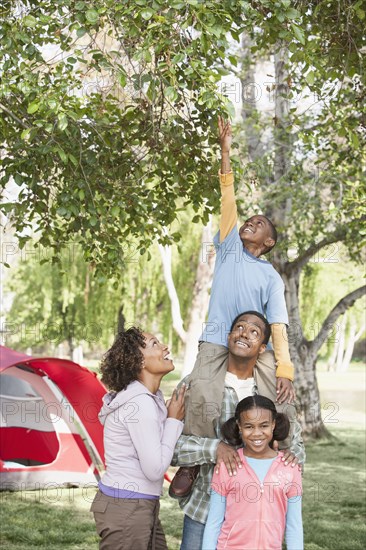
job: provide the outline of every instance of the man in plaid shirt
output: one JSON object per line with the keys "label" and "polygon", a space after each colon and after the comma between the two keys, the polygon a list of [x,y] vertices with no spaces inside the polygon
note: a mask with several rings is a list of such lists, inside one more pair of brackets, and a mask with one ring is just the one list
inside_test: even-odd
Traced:
{"label": "man in plaid shirt", "polygon": [[[216,438],[208,438],[191,435],[181,435],[177,443],[171,465],[188,467],[200,465],[199,474],[191,492],[188,496],[179,499],[179,503],[185,515],[181,550],[200,550],[204,529],[208,514],[210,497],[210,486],[215,464],[219,467],[227,467],[229,474],[236,475],[236,468],[240,468],[241,464],[236,450],[221,439],[221,427],[225,421],[234,415],[238,401],[250,395],[257,394],[264,395],[276,403],[277,411],[288,415],[291,425],[289,437],[279,446],[284,449],[288,449],[282,459],[293,467],[298,463],[303,464],[305,460],[305,453],[300,426],[296,418],[295,405],[286,403],[280,405],[276,401],[276,383],[275,366],[266,370],[255,365],[260,353],[271,353],[265,351],[270,333],[270,327],[267,321],[259,312],[247,312],[240,315],[234,320],[228,340],[229,350],[221,414],[215,421],[214,427]],[[188,386],[189,393],[189,376],[182,381]]]}

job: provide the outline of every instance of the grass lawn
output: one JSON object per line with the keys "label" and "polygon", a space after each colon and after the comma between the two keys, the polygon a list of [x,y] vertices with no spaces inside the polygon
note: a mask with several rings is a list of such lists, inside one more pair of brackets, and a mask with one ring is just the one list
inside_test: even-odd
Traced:
{"label": "grass lawn", "polygon": [[[332,426],[332,431],[337,439],[307,445],[307,460],[304,481],[304,505],[303,510],[306,550],[363,550],[366,546],[365,511],[365,435],[362,429],[349,430]],[[61,488],[34,492],[16,493],[0,493],[0,547],[6,550],[32,550],[37,548],[78,550],[97,550],[98,542],[92,517],[88,511],[95,489],[73,489]],[[182,515],[176,502],[167,497],[166,490],[161,502],[161,515],[170,550],[178,549],[182,524]]]}
{"label": "grass lawn", "polygon": [[[365,372],[364,365],[357,365],[346,373],[333,373],[319,367],[318,380],[321,394],[323,418],[334,439],[307,444],[307,459],[304,478],[303,514],[306,550],[362,550],[366,548],[365,507],[365,476]],[[98,540],[89,508],[96,489],[69,489],[60,487],[58,491],[54,489],[30,492],[0,493],[0,548],[7,550],[30,550],[42,548],[56,550],[98,550]],[[167,538],[169,550],[177,550],[179,546],[183,517],[177,502],[167,497],[167,484],[165,483],[164,496],[161,500],[161,517]],[[162,385],[165,397],[169,398],[180,378],[178,369],[165,378]]]}

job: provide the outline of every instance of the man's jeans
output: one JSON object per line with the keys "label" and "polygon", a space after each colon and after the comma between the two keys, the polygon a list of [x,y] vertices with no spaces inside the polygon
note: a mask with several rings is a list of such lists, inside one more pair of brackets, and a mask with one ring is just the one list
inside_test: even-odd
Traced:
{"label": "man's jeans", "polygon": [[183,532],[182,536],[182,540],[180,550],[200,550],[202,545],[205,526],[206,525],[194,520],[193,520],[188,516],[184,514]]}

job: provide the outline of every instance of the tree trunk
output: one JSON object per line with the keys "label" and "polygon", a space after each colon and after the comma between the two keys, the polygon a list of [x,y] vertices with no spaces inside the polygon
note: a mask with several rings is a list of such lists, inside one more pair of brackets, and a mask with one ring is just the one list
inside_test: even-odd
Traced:
{"label": "tree trunk", "polygon": [[296,386],[297,392],[297,400],[301,413],[301,421],[303,428],[303,435],[308,438],[317,439],[331,436],[324,424],[321,415],[321,404],[316,373],[316,365],[317,355],[311,352],[305,342],[303,342],[299,354],[293,353],[293,358],[295,362],[297,382]]}
{"label": "tree trunk", "polygon": [[345,346],[346,329],[347,313],[345,313],[341,318],[339,334],[339,338],[337,355],[336,362],[336,370],[337,372],[341,371],[344,356]]}
{"label": "tree trunk", "polygon": [[82,365],[84,357],[83,354],[83,348],[81,344],[79,343],[73,350],[72,357],[72,361],[78,364]]}
{"label": "tree trunk", "polygon": [[117,325],[117,334],[118,334],[122,332],[125,330],[125,317],[123,311],[123,306],[122,304],[119,308],[118,312]]}
{"label": "tree trunk", "polygon": [[190,319],[188,329],[186,335],[186,343],[182,375],[183,377],[190,373],[194,365],[197,353],[198,340],[202,332],[208,307],[209,299],[209,295],[208,291],[211,285],[215,255],[214,248],[212,242],[213,239],[211,227],[211,220],[202,230],[201,246],[200,255],[197,267],[195,284],[194,286],[192,303],[190,313]]}
{"label": "tree trunk", "polygon": [[338,340],[334,342],[333,348],[329,359],[327,365],[327,370],[330,371],[335,371],[335,366],[338,352],[339,342]]}
{"label": "tree trunk", "polygon": [[288,337],[291,357],[294,363],[295,369],[295,383],[297,398],[297,403],[301,412],[300,418],[303,428],[304,435],[315,439],[330,435],[323,423],[321,416],[321,408],[320,397],[316,375],[316,365],[317,353],[304,336],[300,317],[299,304],[299,296],[300,270],[293,270],[288,274],[286,273],[282,274],[286,289],[285,294],[289,318],[289,324]]}
{"label": "tree trunk", "polygon": [[181,314],[179,300],[172,275],[172,254],[171,247],[158,244],[162,262],[164,278],[166,284],[171,305],[171,311],[173,328],[176,332],[184,344],[186,341],[186,332],[183,325],[183,320]]}
{"label": "tree trunk", "polygon": [[350,324],[350,329],[347,341],[346,349],[344,354],[343,361],[341,367],[341,371],[343,372],[347,371],[350,365],[352,358],[355,344],[365,331],[365,324],[363,324],[357,333],[357,328],[355,319],[351,317]]}

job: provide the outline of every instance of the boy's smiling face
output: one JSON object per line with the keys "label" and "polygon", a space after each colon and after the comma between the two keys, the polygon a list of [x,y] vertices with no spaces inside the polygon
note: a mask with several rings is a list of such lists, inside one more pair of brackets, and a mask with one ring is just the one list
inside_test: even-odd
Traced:
{"label": "boy's smiling face", "polygon": [[239,235],[243,245],[247,248],[254,245],[259,248],[263,248],[264,251],[271,247],[276,243],[272,236],[272,229],[269,220],[265,216],[259,215],[255,215],[248,219],[239,229]]}

